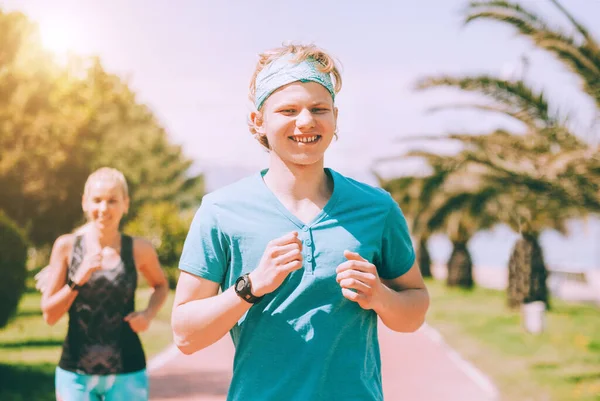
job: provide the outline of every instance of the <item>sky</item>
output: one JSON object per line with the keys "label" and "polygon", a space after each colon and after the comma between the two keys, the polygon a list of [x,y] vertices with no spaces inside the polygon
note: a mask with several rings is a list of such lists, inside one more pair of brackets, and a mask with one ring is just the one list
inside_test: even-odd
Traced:
{"label": "sky", "polygon": [[[249,133],[246,123],[248,111],[248,84],[260,52],[287,42],[314,43],[330,52],[342,63],[343,89],[335,99],[339,110],[339,140],[333,143],[326,156],[326,165],[346,174],[366,181],[375,160],[401,154],[407,147],[397,141],[402,137],[453,132],[485,132],[495,127],[519,128],[496,116],[466,112],[426,113],[431,106],[468,100],[456,92],[445,90],[417,92],[413,89],[418,78],[441,74],[464,75],[485,73],[507,78],[524,77],[536,88],[545,90],[552,104],[561,114],[570,116],[578,131],[585,135],[600,132],[600,116],[594,119],[592,102],[579,91],[579,81],[559,63],[503,24],[483,21],[463,26],[465,0],[377,1],[280,0],[276,1],[132,0],[0,0],[2,11],[20,10],[39,25],[42,37],[48,48],[60,54],[68,50],[78,54],[99,56],[107,70],[127,80],[142,102],[149,106],[167,130],[172,141],[182,145],[186,155],[195,160],[195,168],[207,173],[207,187],[217,187],[248,172],[267,166],[268,155]],[[586,228],[578,226],[568,241],[556,232],[546,232],[541,239],[552,265],[594,267],[600,266],[600,254],[592,245],[600,235],[600,221]],[[494,233],[482,232],[469,243],[476,264],[505,266],[516,234],[501,226]],[[563,0],[573,14],[599,39],[600,0]],[[569,27],[548,0],[521,0],[521,4],[538,11],[556,25]],[[422,166],[390,163],[376,167],[385,174],[408,174]],[[447,240],[444,246],[434,246],[434,259],[446,260],[451,248]],[[453,149],[424,143],[428,149],[447,152]],[[523,68],[522,57],[529,58],[528,69]],[[221,177],[216,184],[208,182],[214,176]]]}
{"label": "sky", "polygon": [[[246,123],[249,106],[247,95],[249,81],[260,52],[285,42],[314,43],[332,53],[342,64],[343,87],[336,101],[339,111],[339,140],[333,143],[326,157],[326,164],[343,172],[367,171],[377,159],[401,154],[406,148],[396,140],[407,136],[466,131],[482,131],[507,123],[495,116],[461,112],[425,113],[429,107],[462,99],[456,92],[439,90],[418,93],[412,88],[418,79],[427,75],[489,73],[505,77],[526,73],[531,82],[545,89],[560,110],[573,116],[584,132],[589,132],[592,119],[590,101],[579,93],[577,79],[550,57],[539,51],[504,25],[490,22],[476,22],[464,28],[462,21],[463,0],[425,0],[414,2],[385,0],[369,2],[352,0],[341,2],[322,0],[291,1],[111,0],[0,0],[0,8],[5,11],[20,10],[39,24],[43,40],[52,51],[99,55],[107,70],[126,79],[138,95],[138,99],[150,107],[167,130],[172,141],[182,145],[186,155],[194,159],[198,169],[223,168],[257,169],[267,165],[267,154],[249,133]],[[591,29],[600,16],[600,0],[568,0],[570,11]],[[557,24],[564,23],[548,0],[521,1],[539,11]],[[531,66],[524,73],[521,60],[526,54]]]}

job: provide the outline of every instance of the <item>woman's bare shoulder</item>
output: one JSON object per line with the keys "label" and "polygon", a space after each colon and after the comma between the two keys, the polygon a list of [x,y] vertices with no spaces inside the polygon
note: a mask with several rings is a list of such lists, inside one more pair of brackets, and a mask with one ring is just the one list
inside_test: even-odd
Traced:
{"label": "woman's bare shoulder", "polygon": [[154,245],[148,240],[144,238],[140,237],[132,237],[133,245],[133,250],[134,258],[136,262],[140,263],[146,262],[157,257],[157,254]]}
{"label": "woman's bare shoulder", "polygon": [[70,233],[59,236],[56,240],[53,247],[53,252],[57,252],[60,254],[68,255],[72,249],[75,237],[75,234]]}
{"label": "woman's bare shoulder", "polygon": [[132,236],[132,237],[134,252],[154,252],[155,248],[151,241],[141,237],[136,237]]}

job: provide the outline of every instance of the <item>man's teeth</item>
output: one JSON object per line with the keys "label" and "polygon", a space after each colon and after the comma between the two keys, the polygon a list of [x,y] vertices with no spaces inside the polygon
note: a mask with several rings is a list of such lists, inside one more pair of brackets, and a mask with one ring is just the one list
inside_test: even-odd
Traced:
{"label": "man's teeth", "polygon": [[307,137],[293,138],[294,141],[299,142],[308,143],[316,141],[319,137],[318,134],[317,136]]}

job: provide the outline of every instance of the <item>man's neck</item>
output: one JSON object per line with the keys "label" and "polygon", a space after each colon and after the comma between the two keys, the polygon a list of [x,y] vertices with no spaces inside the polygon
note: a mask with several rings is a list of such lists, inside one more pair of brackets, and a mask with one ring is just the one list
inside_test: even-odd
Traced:
{"label": "man's neck", "polygon": [[297,165],[289,163],[285,163],[280,159],[276,157],[271,157],[269,170],[263,178],[267,186],[277,197],[292,202],[300,202],[304,200],[310,200],[316,203],[321,203],[322,199],[328,200],[332,192],[332,184],[324,169],[324,164],[322,160],[318,163],[310,165]]}

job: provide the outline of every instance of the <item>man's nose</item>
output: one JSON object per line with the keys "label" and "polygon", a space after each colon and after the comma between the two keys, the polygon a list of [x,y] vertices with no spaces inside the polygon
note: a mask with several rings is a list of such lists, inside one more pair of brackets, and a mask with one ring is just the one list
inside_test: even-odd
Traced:
{"label": "man's nose", "polygon": [[301,129],[304,128],[310,128],[314,126],[315,122],[315,120],[313,114],[307,109],[303,109],[298,115],[296,119],[296,123],[297,127]]}

